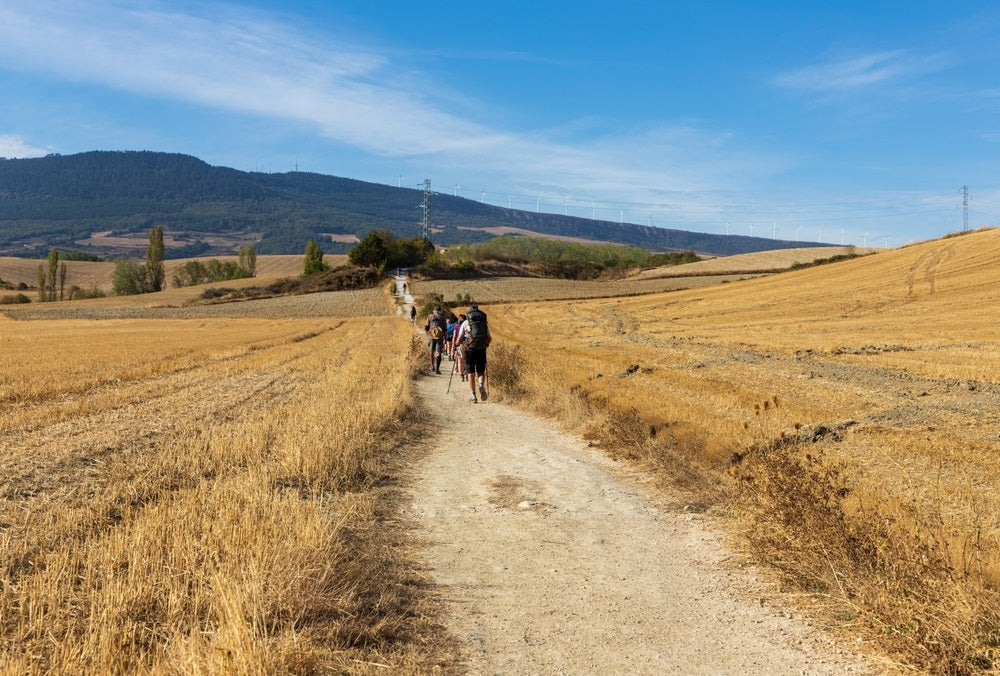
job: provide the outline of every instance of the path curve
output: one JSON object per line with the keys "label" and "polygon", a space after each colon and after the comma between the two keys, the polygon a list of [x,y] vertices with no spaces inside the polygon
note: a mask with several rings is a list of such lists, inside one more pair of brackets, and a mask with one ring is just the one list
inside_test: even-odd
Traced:
{"label": "path curve", "polygon": [[469,673],[512,674],[600,673],[823,674],[864,673],[877,670],[798,618],[760,601],[769,593],[748,567],[743,569],[701,515],[680,512],[647,495],[641,477],[544,421],[495,402],[471,404],[454,380],[447,394],[448,375],[423,375],[417,383],[418,394],[429,413],[434,449],[417,470],[410,509],[429,578],[445,606],[444,622],[463,647]]}

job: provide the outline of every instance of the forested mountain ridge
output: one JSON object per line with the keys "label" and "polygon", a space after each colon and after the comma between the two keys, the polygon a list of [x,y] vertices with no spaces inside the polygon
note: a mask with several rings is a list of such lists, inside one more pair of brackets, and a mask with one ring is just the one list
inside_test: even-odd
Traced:
{"label": "forested mountain ridge", "polygon": [[[306,172],[270,174],[215,167],[189,155],[144,151],[93,151],[79,154],[26,159],[0,159],[0,255],[44,255],[49,247],[85,251],[103,256],[129,253],[122,239],[96,242],[91,236],[96,232],[133,238],[138,246],[150,228],[159,225],[174,236],[168,244],[168,257],[234,253],[241,242],[254,242],[260,254],[301,253],[308,238],[317,240],[328,251],[342,251],[351,245],[334,241],[329,235],[363,235],[373,228],[389,230],[401,238],[420,235],[422,191]],[[795,242],[738,236],[723,236],[502,208],[455,196],[434,193],[431,203],[431,221],[436,245],[484,240],[494,236],[481,228],[514,227],[546,234],[624,243],[659,250],[693,250],[721,255],[802,246]]]}

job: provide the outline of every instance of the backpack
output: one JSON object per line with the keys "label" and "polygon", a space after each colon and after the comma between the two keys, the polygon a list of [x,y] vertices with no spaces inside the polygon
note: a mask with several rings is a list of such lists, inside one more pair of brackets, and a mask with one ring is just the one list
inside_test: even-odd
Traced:
{"label": "backpack", "polygon": [[487,315],[483,312],[477,309],[472,309],[467,314],[467,319],[470,339],[467,347],[474,349],[485,349],[488,345],[488,334]]}
{"label": "backpack", "polygon": [[432,315],[430,322],[429,335],[432,340],[440,340],[444,337],[445,331],[442,318],[438,315]]}

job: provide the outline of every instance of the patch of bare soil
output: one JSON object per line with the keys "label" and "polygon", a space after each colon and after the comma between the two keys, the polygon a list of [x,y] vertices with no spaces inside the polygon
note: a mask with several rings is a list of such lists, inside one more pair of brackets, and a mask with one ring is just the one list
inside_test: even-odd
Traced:
{"label": "patch of bare soil", "polygon": [[428,376],[419,380],[418,389],[429,418],[433,448],[416,476],[409,513],[415,523],[428,576],[446,611],[443,621],[464,648],[465,666],[470,673],[723,673],[814,674],[871,673],[879,670],[802,618],[770,604],[774,588],[726,548],[710,516],[676,506],[678,499],[658,493],[642,476],[541,420],[492,401],[470,404],[468,387],[455,375],[448,394],[448,376]]}

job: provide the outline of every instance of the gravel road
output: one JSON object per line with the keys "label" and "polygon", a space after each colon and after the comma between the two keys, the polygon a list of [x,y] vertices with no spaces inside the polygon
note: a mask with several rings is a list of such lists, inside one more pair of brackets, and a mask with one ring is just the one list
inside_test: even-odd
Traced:
{"label": "gravel road", "polygon": [[878,670],[793,614],[764,602],[773,591],[727,549],[708,516],[680,511],[643,485],[643,478],[546,422],[492,401],[469,404],[467,390],[456,376],[447,394],[447,376],[424,375],[418,383],[419,396],[429,412],[435,448],[419,469],[409,513],[416,523],[429,576],[446,609],[445,625],[460,639],[469,673],[510,674],[640,673],[767,674],[822,674],[873,673]]}

